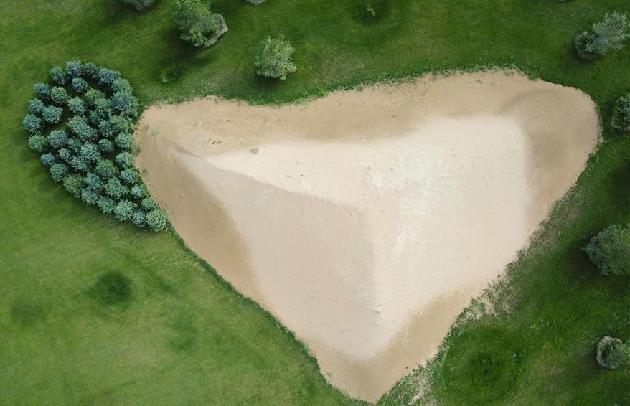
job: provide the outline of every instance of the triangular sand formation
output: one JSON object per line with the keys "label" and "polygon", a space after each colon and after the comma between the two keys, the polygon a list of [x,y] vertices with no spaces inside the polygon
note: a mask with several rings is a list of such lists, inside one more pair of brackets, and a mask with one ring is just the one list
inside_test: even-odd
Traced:
{"label": "triangular sand formation", "polygon": [[270,311],[309,346],[330,382],[360,398],[374,401],[416,364],[433,354],[455,317],[522,249],[556,200],[563,196],[575,181],[596,144],[600,127],[593,102],[579,91],[511,74],[494,72],[423,78],[411,83],[377,86],[357,91],[339,92],[307,104],[278,107],[260,107],[212,98],[182,104],[151,107],[143,116],[139,131],[140,154],[137,161],[154,196],[165,206],[178,233],[194,251],[214,266],[235,287]]}

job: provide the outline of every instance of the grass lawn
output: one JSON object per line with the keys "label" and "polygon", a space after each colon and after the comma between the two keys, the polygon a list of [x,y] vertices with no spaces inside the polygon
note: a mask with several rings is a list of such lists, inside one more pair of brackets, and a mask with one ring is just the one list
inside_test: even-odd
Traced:
{"label": "grass lawn", "polygon": [[[593,233],[610,224],[630,221],[630,140],[610,132],[608,124],[614,99],[630,89],[630,46],[593,63],[579,63],[570,52],[571,36],[615,9],[630,13],[630,4],[621,0],[559,2],[555,0],[371,0],[378,15],[373,18],[364,12],[365,0],[271,0],[256,8],[241,0],[215,0],[214,9],[224,15],[231,31],[214,47],[198,53],[179,41],[172,25],[172,0],[162,0],[146,13],[137,13],[109,0],[3,0],[0,6],[0,220],[0,404],[345,404],[353,401],[328,385],[300,344],[256,305],[242,298],[183,247],[175,235],[139,231],[87,207],[53,184],[27,143],[20,124],[33,83],[44,79],[50,67],[77,58],[118,69],[132,84],[143,105],[213,94],[259,103],[288,102],[387,78],[400,78],[428,72],[494,66],[516,66],[537,77],[582,89],[594,98],[603,116],[606,139],[571,195],[562,202],[534,244],[510,270],[508,282],[499,292],[511,302],[511,312],[460,326],[452,331],[441,355],[429,368],[434,390],[428,395],[443,404],[630,404],[630,369],[603,371],[594,364],[594,344],[604,333],[630,339],[630,282],[625,278],[599,277],[579,249]],[[257,43],[269,34],[282,34],[294,44],[298,69],[285,83],[255,79],[253,57]],[[407,404],[416,394],[415,376],[409,376],[381,401],[386,404]]]}

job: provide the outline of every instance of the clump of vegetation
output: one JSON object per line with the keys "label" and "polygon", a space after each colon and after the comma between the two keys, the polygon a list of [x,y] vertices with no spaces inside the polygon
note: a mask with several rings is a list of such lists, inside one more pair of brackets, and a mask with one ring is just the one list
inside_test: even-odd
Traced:
{"label": "clump of vegetation", "polygon": [[615,106],[612,120],[612,124],[613,128],[623,131],[630,131],[630,92],[618,99]]}
{"label": "clump of vegetation", "polygon": [[626,39],[630,38],[628,19],[626,15],[618,12],[607,13],[602,21],[593,25],[592,30],[579,33],[574,37],[574,47],[577,54],[581,59],[588,60],[592,60],[602,56],[613,50],[622,48]]}
{"label": "clump of vegetation", "polygon": [[112,214],[120,221],[131,222],[140,227],[146,226],[156,232],[167,228],[167,216],[150,197],[134,165],[133,154],[135,146],[132,132],[138,113],[138,103],[128,81],[122,78],[119,72],[91,64],[72,61],[67,63],[65,69],[57,66],[50,71],[51,83],[39,83],[34,86],[37,97],[28,103],[28,112],[23,121],[23,127],[29,134],[29,146],[41,155],[41,162],[48,169],[53,180],[62,184],[66,190],[89,205],[97,205],[104,214]]}
{"label": "clump of vegetation", "polygon": [[190,43],[194,46],[207,48],[217,42],[220,36],[227,32],[227,25],[222,15],[211,12],[210,3],[202,0],[177,0],[175,8],[175,22],[180,32],[180,38]]}
{"label": "clump of vegetation", "polygon": [[143,10],[151,6],[155,1],[156,0],[118,0],[129,5],[133,7],[137,10]]}
{"label": "clump of vegetation", "polygon": [[627,227],[623,227],[618,225],[611,225],[593,237],[587,245],[583,249],[587,254],[589,258],[597,267],[603,275],[613,274],[614,275],[630,275],[630,231]]}
{"label": "clump of vegetation", "polygon": [[132,293],[131,281],[124,275],[118,272],[109,272],[100,276],[93,286],[88,292],[93,298],[105,305],[112,305],[121,304],[129,301]]}
{"label": "clump of vegetation", "polygon": [[608,336],[604,336],[598,343],[596,349],[596,358],[597,362],[601,367],[609,369],[617,369],[627,364],[630,360],[630,343],[623,343],[621,339]]}
{"label": "clump of vegetation", "polygon": [[290,43],[281,37],[275,39],[268,37],[261,42],[259,51],[255,59],[256,74],[263,77],[286,80],[287,74],[295,72],[298,69],[291,59],[294,50]]}

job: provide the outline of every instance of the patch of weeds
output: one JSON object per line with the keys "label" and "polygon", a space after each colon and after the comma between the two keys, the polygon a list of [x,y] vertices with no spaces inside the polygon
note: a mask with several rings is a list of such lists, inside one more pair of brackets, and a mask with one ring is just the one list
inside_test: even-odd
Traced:
{"label": "patch of weeds", "polygon": [[105,306],[126,304],[131,301],[132,291],[132,287],[131,280],[119,272],[112,271],[101,275],[87,293],[93,298]]}

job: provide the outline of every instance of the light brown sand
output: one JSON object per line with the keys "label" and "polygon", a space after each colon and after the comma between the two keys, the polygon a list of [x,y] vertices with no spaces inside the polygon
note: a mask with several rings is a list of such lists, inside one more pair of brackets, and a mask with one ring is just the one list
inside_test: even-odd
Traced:
{"label": "light brown sand", "polygon": [[144,113],[139,128],[139,164],[152,193],[168,212],[175,229],[192,249],[211,264],[235,287],[273,313],[308,345],[330,382],[359,398],[374,401],[412,368],[432,355],[458,313],[513,260],[554,204],[575,183],[600,134],[594,103],[579,91],[539,81],[531,81],[521,75],[490,72],[425,78],[409,83],[370,87],[362,90],[338,92],[307,104],[276,107],[259,107],[213,97],[176,105],[153,106]]}

